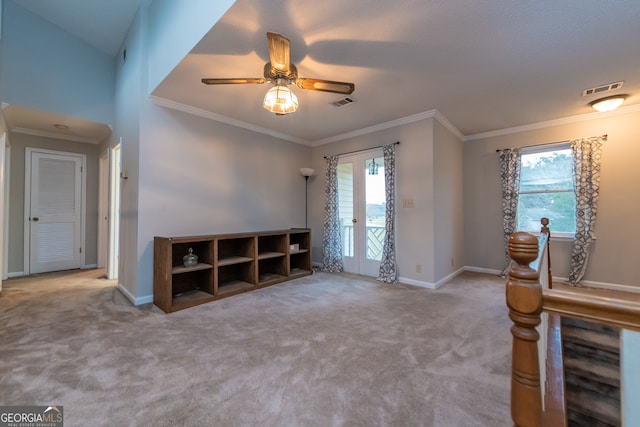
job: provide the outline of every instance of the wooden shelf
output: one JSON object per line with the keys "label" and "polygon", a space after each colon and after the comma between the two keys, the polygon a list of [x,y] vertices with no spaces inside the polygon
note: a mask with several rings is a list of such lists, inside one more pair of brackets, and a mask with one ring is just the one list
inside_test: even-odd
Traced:
{"label": "wooden shelf", "polygon": [[279,283],[285,281],[287,278],[287,276],[282,275],[274,273],[264,273],[259,276],[259,283],[257,283],[261,286],[265,286],[274,283]]}
{"label": "wooden shelf", "polygon": [[301,277],[312,274],[310,273],[312,272],[308,270],[298,269],[300,268],[295,268],[290,270],[290,277],[293,278]]}
{"label": "wooden shelf", "polygon": [[197,265],[189,267],[180,266],[176,266],[172,268],[172,273],[175,274],[179,274],[184,273],[201,270],[212,269],[214,265],[203,263],[198,263]]}
{"label": "wooden shelf", "polygon": [[307,253],[308,251],[308,249],[298,249],[300,250],[290,251],[290,255],[294,255],[303,253]]}
{"label": "wooden shelf", "polygon": [[241,256],[231,256],[233,257],[228,257],[221,259],[218,260],[218,266],[220,267],[249,262],[253,261],[253,258]]}
{"label": "wooden shelf", "polygon": [[206,292],[199,290],[191,290],[180,294],[174,295],[173,298],[172,305],[176,307],[175,310],[186,308],[197,305],[214,300],[214,296]]}
{"label": "wooden shelf", "polygon": [[[154,237],[154,304],[167,313],[172,312],[251,290],[311,274],[310,233],[309,229],[294,229],[264,232],[182,237]],[[191,251],[198,256],[199,263],[192,267],[183,267],[183,257]]]}
{"label": "wooden shelf", "polygon": [[259,253],[258,258],[260,260],[273,258],[282,257],[286,256],[286,253],[282,252],[262,252],[264,253]]}
{"label": "wooden shelf", "polygon": [[232,293],[237,293],[255,288],[254,284],[243,281],[238,280],[236,281],[231,281],[223,284],[219,284],[218,291],[220,295],[224,295]]}

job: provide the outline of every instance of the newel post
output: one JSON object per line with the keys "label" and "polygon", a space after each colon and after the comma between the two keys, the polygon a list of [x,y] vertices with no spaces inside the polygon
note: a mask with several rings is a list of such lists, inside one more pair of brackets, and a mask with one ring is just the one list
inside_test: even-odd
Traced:
{"label": "newel post", "polygon": [[533,426],[538,427],[542,425],[542,406],[539,365],[537,343],[539,335],[535,328],[540,322],[540,316],[542,309],[542,288],[539,282],[539,273],[528,266],[538,257],[538,239],[529,233],[517,232],[509,237],[509,256],[518,264],[510,270],[506,288],[506,298],[509,309],[509,316],[514,324],[511,329],[513,338],[512,357],[511,412],[512,418],[516,426]]}

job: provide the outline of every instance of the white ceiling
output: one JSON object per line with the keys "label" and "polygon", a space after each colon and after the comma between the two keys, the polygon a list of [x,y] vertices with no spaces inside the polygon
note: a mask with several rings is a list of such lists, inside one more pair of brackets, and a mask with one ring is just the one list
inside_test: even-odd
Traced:
{"label": "white ceiling", "polygon": [[[521,1],[487,0],[480,2],[469,0],[348,0],[238,0],[194,49],[153,93],[162,103],[311,145],[339,139],[341,135],[437,109],[466,136],[593,112],[587,103],[600,96],[581,97],[584,88],[624,80],[623,88],[607,94],[629,93],[625,106],[640,103],[640,1],[552,0]],[[352,96],[356,102],[340,108],[330,105],[341,95],[293,88],[301,103],[298,112],[278,117],[260,107],[268,85],[204,86],[201,77],[261,77],[264,63],[268,61],[266,31],[278,32],[291,40],[291,61],[297,65],[300,76],[354,82],[356,89]],[[122,15],[118,23],[131,23],[133,1],[124,0],[101,2],[99,9],[87,0],[23,0],[17,2],[109,53],[117,51],[127,28],[113,28],[101,37],[94,29],[107,16]],[[60,16],[74,16],[63,21]]]}

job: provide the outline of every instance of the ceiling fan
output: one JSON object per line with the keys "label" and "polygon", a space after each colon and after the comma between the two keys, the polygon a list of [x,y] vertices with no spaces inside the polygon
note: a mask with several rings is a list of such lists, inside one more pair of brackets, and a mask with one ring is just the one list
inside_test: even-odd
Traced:
{"label": "ceiling fan", "polygon": [[266,94],[263,104],[264,108],[278,115],[283,115],[297,111],[298,101],[296,95],[286,86],[293,84],[302,89],[329,92],[349,95],[355,90],[355,85],[351,83],[310,78],[299,78],[296,66],[290,62],[290,40],[277,33],[267,32],[270,62],[266,63],[264,67],[263,78],[201,78],[202,83],[209,85],[230,84],[262,84],[269,81],[275,85]]}

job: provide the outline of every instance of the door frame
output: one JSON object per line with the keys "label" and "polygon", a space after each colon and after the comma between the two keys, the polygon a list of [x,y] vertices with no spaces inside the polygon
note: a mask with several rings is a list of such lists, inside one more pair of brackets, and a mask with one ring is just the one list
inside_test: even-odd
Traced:
{"label": "door frame", "polygon": [[109,156],[110,150],[107,149],[98,154],[99,179],[98,202],[98,234],[97,263],[97,268],[106,268],[108,263],[109,237],[108,239],[109,225]]}
{"label": "door frame", "polygon": [[66,156],[80,158],[81,162],[81,174],[80,178],[81,184],[81,199],[80,204],[81,208],[80,217],[80,246],[82,249],[80,255],[80,268],[84,268],[85,264],[86,244],[86,166],[86,154],[45,149],[30,147],[25,147],[25,166],[24,219],[23,225],[24,231],[24,242],[23,271],[24,275],[30,275],[30,245],[31,239],[29,213],[31,210],[31,181],[32,177],[31,164],[32,153],[37,153]]}
{"label": "door frame", "polygon": [[120,248],[119,235],[121,196],[121,175],[122,137],[119,142],[109,150],[110,153],[109,158],[110,164],[109,171],[110,181],[109,190],[109,225],[108,240],[109,246],[106,274],[108,279],[117,279],[119,271],[119,254]]}
{"label": "door frame", "polygon": [[0,225],[2,228],[1,238],[2,250],[2,256],[0,261],[1,265],[0,292],[2,289],[1,281],[8,279],[8,251],[9,229],[9,187],[10,167],[11,147],[8,143],[8,137],[7,133],[3,133],[2,137],[0,138],[2,151],[0,169],[2,169],[0,176],[0,192],[2,192],[3,207],[2,210],[2,222]]}

